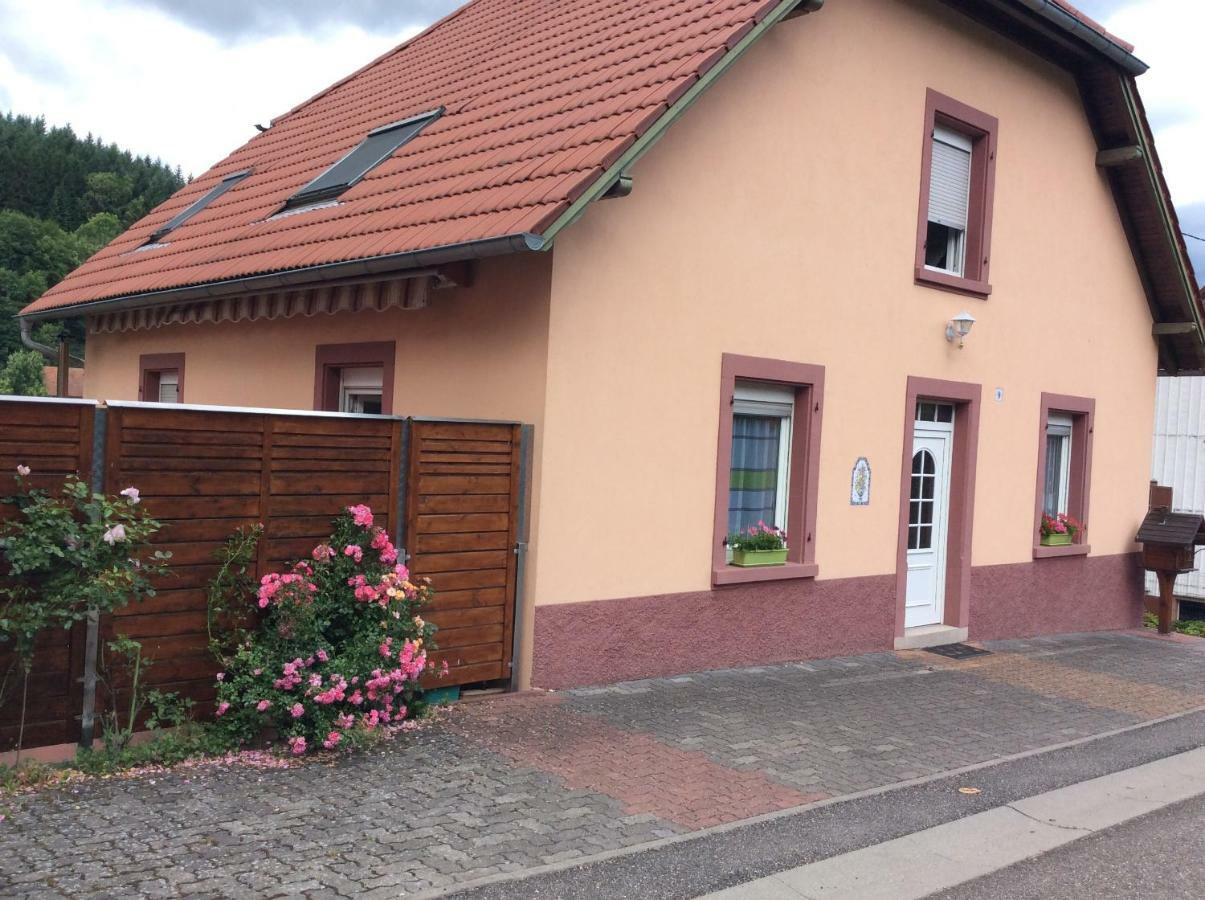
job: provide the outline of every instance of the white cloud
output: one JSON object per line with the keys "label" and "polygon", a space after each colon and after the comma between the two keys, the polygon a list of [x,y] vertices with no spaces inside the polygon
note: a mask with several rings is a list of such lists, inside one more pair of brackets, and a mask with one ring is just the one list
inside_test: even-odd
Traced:
{"label": "white cloud", "polygon": [[51,125],[71,124],[78,134],[92,133],[139,154],[157,156],[191,174],[199,174],[254,135],[254,126],[282,113],[417,32],[417,26],[394,33],[373,33],[355,25],[327,26],[311,33],[293,32],[230,45],[154,9],[95,0],[0,0],[0,80],[6,107],[13,112],[44,116]]}
{"label": "white cloud", "polygon": [[1156,142],[1167,178],[1177,205],[1182,207],[1205,202],[1205,80],[1202,76],[1201,52],[1202,36],[1205,32],[1205,4],[1197,0],[1132,0],[1105,20],[1109,30],[1134,43],[1136,54],[1152,67],[1138,79],[1140,92],[1156,132]]}

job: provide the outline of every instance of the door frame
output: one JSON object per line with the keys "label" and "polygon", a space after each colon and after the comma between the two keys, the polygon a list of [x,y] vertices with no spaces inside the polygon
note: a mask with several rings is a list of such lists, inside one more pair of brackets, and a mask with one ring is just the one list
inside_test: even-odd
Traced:
{"label": "door frame", "polygon": [[960,628],[968,628],[972,550],[972,533],[980,408],[982,388],[979,384],[909,376],[907,381],[902,434],[896,574],[896,614],[894,634],[898,639],[904,636],[907,582],[907,540],[910,487],[910,473],[917,401],[921,399],[953,404],[955,411],[950,466],[943,624]]}
{"label": "door frame", "polygon": [[[914,423],[911,451],[909,458],[909,467],[915,461],[917,440],[940,440],[942,447],[940,466],[935,474],[934,505],[934,542],[929,550],[934,551],[939,562],[944,564],[948,556],[949,515],[955,423],[939,423],[924,421]],[[947,566],[934,567],[938,572],[935,588],[934,606],[940,613],[936,623],[925,623],[925,625],[944,623],[946,590]],[[907,608],[908,580],[906,576],[905,585],[905,627],[907,627]],[[905,548],[906,571],[908,554],[916,552]],[[911,484],[908,497],[911,502]]]}

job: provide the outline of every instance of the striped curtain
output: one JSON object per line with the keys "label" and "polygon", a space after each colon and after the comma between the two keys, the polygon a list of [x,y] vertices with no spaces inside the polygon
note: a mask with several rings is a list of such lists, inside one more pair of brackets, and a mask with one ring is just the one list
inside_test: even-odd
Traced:
{"label": "striped curtain", "polygon": [[782,419],[738,414],[733,419],[728,526],[729,533],[739,532],[761,521],[773,526],[775,520]]}

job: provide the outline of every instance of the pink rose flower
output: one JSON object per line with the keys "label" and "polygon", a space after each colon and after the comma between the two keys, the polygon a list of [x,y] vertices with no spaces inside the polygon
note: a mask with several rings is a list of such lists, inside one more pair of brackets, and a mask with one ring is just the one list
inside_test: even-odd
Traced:
{"label": "pink rose flower", "polygon": [[305,753],[306,749],[306,739],[302,736],[296,736],[289,738],[288,742],[291,752],[295,755],[300,755]]}
{"label": "pink rose flower", "polygon": [[22,477],[26,477],[30,475],[31,471],[30,467],[26,465],[20,464],[16,467],[17,474]]}
{"label": "pink rose flower", "polygon": [[258,702],[256,709],[260,712],[265,712],[271,705],[271,700],[263,699]]}
{"label": "pink rose flower", "polygon": [[318,660],[325,663],[329,660],[329,656],[325,650],[320,649],[316,652],[316,656]]}
{"label": "pink rose flower", "polygon": [[373,514],[371,509],[367,505],[361,504],[347,507],[348,512],[352,515],[354,524],[361,527],[372,527],[373,523]]}
{"label": "pink rose flower", "polygon": [[230,707],[229,702],[223,701],[217,706],[215,713],[215,715],[220,717],[226,713]]}
{"label": "pink rose flower", "polygon": [[296,703],[291,707],[290,712],[293,718],[299,718],[303,716],[305,712],[304,708],[301,703]]}
{"label": "pink rose flower", "polygon": [[140,491],[135,487],[131,486],[119,492],[121,496],[127,497],[131,505],[137,505],[140,501]]}
{"label": "pink rose flower", "polygon": [[334,749],[341,740],[342,736],[338,731],[331,731],[323,742],[323,747],[328,750]]}

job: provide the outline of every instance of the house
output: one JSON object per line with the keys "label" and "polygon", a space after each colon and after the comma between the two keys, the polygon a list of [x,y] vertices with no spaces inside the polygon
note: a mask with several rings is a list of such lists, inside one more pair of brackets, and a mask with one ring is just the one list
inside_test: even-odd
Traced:
{"label": "house", "polygon": [[[1146,506],[1155,377],[1205,371],[1195,283],[1135,83],[1145,67],[1131,47],[1059,0],[657,0],[623,3],[476,0],[293,110],[182,190],[23,311],[25,318],[87,317],[89,397],[518,420],[535,425],[530,552],[524,580],[521,683],[558,687],[702,669],[970,640],[1136,626],[1143,596],[1133,537]],[[725,536],[762,520],[789,533],[786,564],[752,568],[731,563]],[[1041,545],[1042,512],[1067,513],[1086,524],[1069,546]]]}

